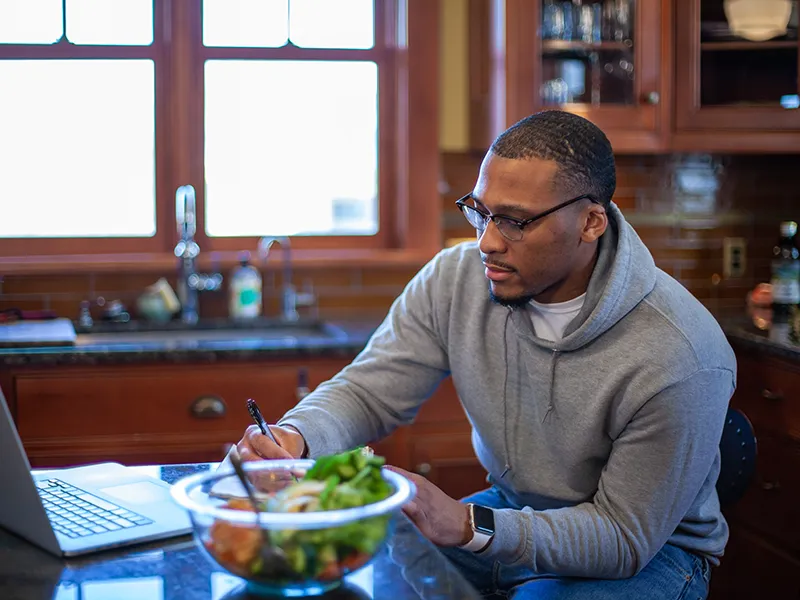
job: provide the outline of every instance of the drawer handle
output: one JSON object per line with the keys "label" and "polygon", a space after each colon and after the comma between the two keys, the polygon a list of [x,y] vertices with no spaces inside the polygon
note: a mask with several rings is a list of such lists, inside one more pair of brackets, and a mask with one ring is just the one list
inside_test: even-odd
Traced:
{"label": "drawer handle", "polygon": [[307,368],[300,368],[298,371],[298,378],[296,390],[296,398],[298,402],[304,399],[310,392],[308,381],[309,380]]}
{"label": "drawer handle", "polygon": [[420,463],[415,469],[416,473],[422,476],[426,476],[432,471],[430,463]]}
{"label": "drawer handle", "polygon": [[761,396],[765,399],[773,401],[782,401],[784,397],[782,391],[773,392],[767,388],[763,388]]}
{"label": "drawer handle", "polygon": [[212,395],[201,396],[194,400],[190,408],[190,412],[194,417],[202,419],[208,419],[221,418],[226,415],[227,409],[225,402],[221,397]]}
{"label": "drawer handle", "polygon": [[778,491],[781,489],[781,485],[779,481],[773,482],[763,482],[761,485],[762,490],[767,491]]}

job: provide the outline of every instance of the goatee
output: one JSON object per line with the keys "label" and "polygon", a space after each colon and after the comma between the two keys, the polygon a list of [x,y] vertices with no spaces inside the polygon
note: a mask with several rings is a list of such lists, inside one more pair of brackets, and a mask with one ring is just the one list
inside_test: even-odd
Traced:
{"label": "goatee", "polygon": [[533,299],[533,295],[526,295],[514,297],[502,297],[495,295],[490,286],[489,293],[491,300],[497,304],[509,308],[522,308],[528,305],[529,302]]}

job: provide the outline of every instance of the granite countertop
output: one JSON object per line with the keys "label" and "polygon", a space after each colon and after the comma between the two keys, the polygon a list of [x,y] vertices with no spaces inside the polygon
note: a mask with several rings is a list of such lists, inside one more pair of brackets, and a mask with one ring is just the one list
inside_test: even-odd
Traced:
{"label": "granite countertop", "polygon": [[[4,600],[127,600],[235,600],[258,597],[248,592],[244,580],[229,574],[213,563],[197,548],[191,536],[99,553],[82,558],[58,559],[0,528],[0,597]],[[344,586],[321,597],[342,600],[361,600],[371,598],[391,598],[395,600],[458,598],[464,600],[481,597],[443,556],[402,514],[386,548],[366,567],[347,578]],[[169,483],[192,473],[213,468],[213,464],[140,467]]]}
{"label": "granite countertop", "polygon": [[[779,357],[787,360],[800,361],[800,344],[794,342],[789,336],[788,331],[772,327],[757,320],[745,317],[737,317],[733,318],[719,318],[722,329],[732,344],[766,354]],[[757,321],[763,328],[756,326]]]}
{"label": "granite countertop", "polygon": [[[381,316],[367,315],[362,317],[327,321],[302,321],[293,325],[263,319],[252,323],[232,323],[227,320],[208,320],[191,329],[176,322],[162,325],[132,322],[126,324],[98,325],[88,332],[78,331],[78,338],[74,346],[0,348],[0,367],[24,365],[121,364],[145,362],[214,362],[224,360],[250,360],[304,357],[352,357],[361,351],[381,321]],[[757,327],[754,320],[743,315],[733,316],[717,316],[723,330],[732,343],[789,360],[800,360],[800,345],[790,340],[788,336],[766,326]]]}
{"label": "granite countertop", "polygon": [[266,319],[237,323],[224,319],[203,321],[196,326],[185,326],[178,322],[155,324],[134,321],[118,324],[98,324],[88,331],[77,328],[77,339],[74,345],[57,345],[34,347],[0,348],[0,366],[39,365],[71,365],[121,364],[145,362],[214,362],[220,360],[250,360],[315,356],[322,357],[353,357],[362,349],[380,322],[380,317],[369,316],[359,319],[322,321],[310,320],[289,323]]}

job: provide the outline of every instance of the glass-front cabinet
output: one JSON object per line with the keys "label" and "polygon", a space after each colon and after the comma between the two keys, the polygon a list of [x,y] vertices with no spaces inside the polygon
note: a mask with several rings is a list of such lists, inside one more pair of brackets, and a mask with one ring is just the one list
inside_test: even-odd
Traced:
{"label": "glass-front cabinet", "polygon": [[[676,0],[676,128],[680,131],[705,130],[751,132],[755,135],[800,129],[800,89],[798,79],[798,58],[800,51],[798,40],[798,0]],[[740,132],[736,137],[739,142],[746,143]]]}
{"label": "glass-front cabinet", "polygon": [[494,28],[504,52],[505,126],[537,110],[557,107],[583,115],[603,127],[617,150],[644,150],[657,148],[661,143],[662,72],[661,68],[662,0],[506,0],[495,3]]}

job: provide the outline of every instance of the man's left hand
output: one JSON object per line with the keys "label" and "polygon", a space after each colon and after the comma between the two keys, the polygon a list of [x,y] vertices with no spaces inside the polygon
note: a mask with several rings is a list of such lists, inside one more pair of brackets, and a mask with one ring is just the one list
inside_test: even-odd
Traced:
{"label": "man's left hand", "polygon": [[439,488],[420,475],[414,474],[397,467],[387,465],[387,468],[400,474],[412,481],[417,489],[416,497],[403,507],[403,511],[428,540],[439,546],[458,546],[466,543],[472,539],[473,532],[469,524],[469,516],[466,504],[460,502],[450,497]]}

